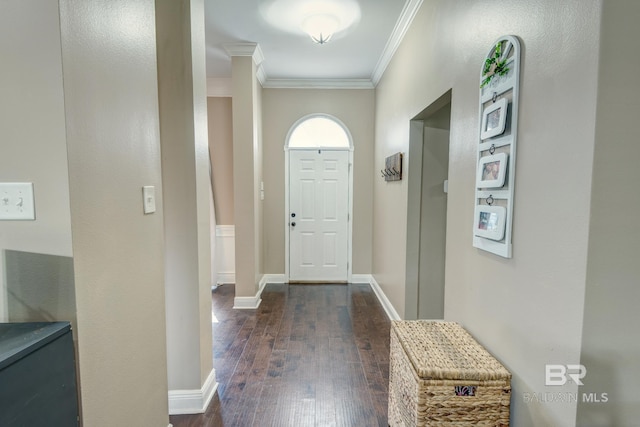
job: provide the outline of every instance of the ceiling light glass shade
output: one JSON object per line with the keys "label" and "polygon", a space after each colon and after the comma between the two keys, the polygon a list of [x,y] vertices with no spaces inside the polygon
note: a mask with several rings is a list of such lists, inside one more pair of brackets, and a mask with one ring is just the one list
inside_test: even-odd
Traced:
{"label": "ceiling light glass shade", "polygon": [[328,14],[317,14],[306,17],[303,21],[302,28],[311,38],[315,42],[319,44],[327,43],[338,29],[340,25],[339,21],[335,16]]}
{"label": "ceiling light glass shade", "polygon": [[360,6],[357,0],[261,0],[260,11],[266,22],[274,27],[296,35],[309,35],[315,42],[323,44],[330,38],[334,41],[348,34],[359,23],[361,15]]}

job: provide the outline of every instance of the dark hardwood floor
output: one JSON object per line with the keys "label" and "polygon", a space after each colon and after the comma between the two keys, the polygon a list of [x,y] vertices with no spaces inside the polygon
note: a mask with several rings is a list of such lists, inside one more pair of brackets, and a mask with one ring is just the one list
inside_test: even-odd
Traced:
{"label": "dark hardwood floor", "polygon": [[199,415],[171,416],[170,420],[174,427],[218,426],[231,427],[262,426],[358,426],[387,426],[387,407],[389,364],[389,320],[368,284],[330,285],[308,285],[268,284],[262,294],[262,302],[257,310],[233,310],[234,285],[223,285],[212,292],[214,317],[213,332],[214,365],[218,389],[206,413]]}

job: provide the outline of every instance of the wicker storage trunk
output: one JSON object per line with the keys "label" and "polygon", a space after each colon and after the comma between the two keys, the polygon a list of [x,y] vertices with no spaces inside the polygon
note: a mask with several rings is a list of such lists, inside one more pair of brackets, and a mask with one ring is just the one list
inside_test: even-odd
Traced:
{"label": "wicker storage trunk", "polygon": [[510,411],[510,373],[459,325],[453,322],[427,321],[394,321],[391,328],[390,349],[389,422],[391,427],[436,426],[508,426]]}

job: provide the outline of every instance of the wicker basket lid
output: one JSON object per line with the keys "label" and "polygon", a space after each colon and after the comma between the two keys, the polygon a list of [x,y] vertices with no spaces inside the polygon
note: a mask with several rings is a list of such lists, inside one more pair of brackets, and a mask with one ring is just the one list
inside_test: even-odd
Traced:
{"label": "wicker basket lid", "polygon": [[505,368],[466,331],[458,324],[454,322],[430,321],[419,321],[392,321],[392,331],[397,337],[419,377],[425,379],[474,380],[491,380],[510,379],[511,373]]}

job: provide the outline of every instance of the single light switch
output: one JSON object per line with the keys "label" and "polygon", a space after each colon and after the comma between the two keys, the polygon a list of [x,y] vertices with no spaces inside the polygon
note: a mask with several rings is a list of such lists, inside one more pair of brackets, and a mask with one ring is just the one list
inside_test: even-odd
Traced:
{"label": "single light switch", "polygon": [[143,186],[143,198],[144,214],[150,214],[156,212],[155,191],[155,186]]}
{"label": "single light switch", "polygon": [[0,220],[35,220],[35,209],[33,183],[0,183]]}

